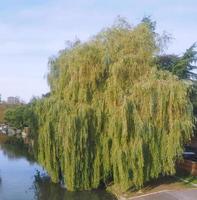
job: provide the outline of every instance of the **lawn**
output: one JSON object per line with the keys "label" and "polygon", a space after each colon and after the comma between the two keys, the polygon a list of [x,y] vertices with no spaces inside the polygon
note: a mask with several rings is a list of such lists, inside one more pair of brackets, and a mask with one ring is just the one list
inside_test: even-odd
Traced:
{"label": "lawn", "polygon": [[[116,194],[116,196],[121,197],[128,198],[138,196],[145,194],[157,192],[162,191],[180,190],[192,188],[197,188],[194,184],[197,184],[197,176],[192,176],[187,173],[183,172],[179,172],[174,176],[168,176],[159,178],[156,180],[151,181],[145,185],[144,186],[141,190],[137,191],[130,189],[128,191],[121,193],[123,192],[118,191],[118,188],[112,188],[114,187],[108,188],[111,192]],[[189,182],[184,182],[183,180],[187,181]]]}

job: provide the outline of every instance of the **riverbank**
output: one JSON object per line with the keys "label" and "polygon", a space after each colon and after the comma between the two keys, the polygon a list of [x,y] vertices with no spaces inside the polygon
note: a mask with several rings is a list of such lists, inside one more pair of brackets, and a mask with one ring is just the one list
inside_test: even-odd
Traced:
{"label": "riverbank", "polygon": [[5,144],[8,140],[9,139],[7,135],[1,134],[0,135],[0,144]]}
{"label": "riverbank", "polygon": [[20,145],[25,146],[23,139],[18,137],[5,135],[6,134],[0,134],[0,144],[5,144],[16,145]]}
{"label": "riverbank", "polygon": [[197,181],[197,177],[192,176],[190,175],[182,174],[178,174],[174,176],[163,177],[156,180],[148,183],[140,190],[138,190],[130,189],[124,192],[120,191],[119,187],[117,186],[109,186],[107,190],[112,193],[116,196],[118,200],[124,200],[131,199],[135,197],[138,197],[151,194],[154,193],[159,193],[165,191],[178,191],[188,189],[197,189],[197,185],[195,184]]}

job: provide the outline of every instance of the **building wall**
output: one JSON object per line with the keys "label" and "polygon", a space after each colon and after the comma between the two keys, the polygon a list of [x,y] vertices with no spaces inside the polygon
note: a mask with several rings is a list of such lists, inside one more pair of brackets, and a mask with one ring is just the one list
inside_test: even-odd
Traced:
{"label": "building wall", "polygon": [[20,103],[20,99],[17,97],[8,97],[7,99],[7,103],[10,104],[19,104]]}

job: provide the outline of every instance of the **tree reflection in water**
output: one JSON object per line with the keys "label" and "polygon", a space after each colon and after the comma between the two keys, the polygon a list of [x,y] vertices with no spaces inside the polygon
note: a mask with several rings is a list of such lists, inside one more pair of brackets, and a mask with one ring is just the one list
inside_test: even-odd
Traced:
{"label": "tree reflection in water", "polygon": [[64,188],[60,187],[60,185],[51,182],[49,177],[44,174],[45,175],[40,175],[40,174],[37,170],[37,172],[34,178],[34,184],[33,188],[35,192],[35,200],[113,200],[117,199],[111,194],[106,192],[107,191],[99,190],[90,191],[80,192],[69,192]]}
{"label": "tree reflection in water", "polygon": [[35,163],[35,161],[34,156],[29,153],[27,148],[25,146],[19,145],[4,144],[0,144],[1,151],[2,151],[5,156],[12,160],[17,159],[23,158],[27,160],[30,164],[33,163],[31,164]]}
{"label": "tree reflection in water", "polygon": [[[37,171],[33,178],[30,174],[28,174],[24,172],[28,171],[27,167],[29,168],[30,166],[30,170],[29,173],[33,170],[35,170],[36,162],[32,155],[30,155],[26,148],[22,146],[18,145],[4,145],[0,144],[0,151],[3,155],[7,157],[10,162],[10,167],[16,163],[12,161],[17,161],[22,165],[19,167],[23,167],[24,173],[20,175],[23,176],[31,176],[31,178],[25,178],[26,183],[32,188],[27,188],[26,194],[27,198],[23,197],[24,198],[20,198],[24,200],[32,199],[32,195],[34,196],[33,200],[115,200],[116,198],[112,195],[103,190],[99,190],[82,192],[69,192],[58,184],[52,183],[49,177],[40,169],[41,173]],[[1,180],[1,177],[8,181],[6,183],[10,187],[8,183],[9,178],[16,178],[15,176],[11,177],[7,175],[7,177],[0,173],[0,190],[5,187],[1,187],[2,182],[4,184],[3,180]],[[21,158],[23,160],[27,160],[30,165],[26,165],[21,161],[23,163],[20,163]],[[15,189],[14,187],[14,191],[17,187],[20,190],[24,185],[19,183]],[[0,200],[1,200],[1,190],[0,192]],[[16,196],[16,199],[20,199],[18,196]],[[15,194],[20,196],[20,194]],[[12,167],[9,169],[12,170]],[[32,170],[31,168],[31,166],[32,164]],[[32,182],[27,182],[30,181]],[[20,172],[21,173],[21,169]]]}

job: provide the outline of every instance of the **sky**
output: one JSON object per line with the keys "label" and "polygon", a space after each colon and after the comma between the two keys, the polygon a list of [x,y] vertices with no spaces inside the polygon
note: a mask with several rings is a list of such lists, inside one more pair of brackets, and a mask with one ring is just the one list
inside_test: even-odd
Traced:
{"label": "sky", "polygon": [[173,38],[166,53],[172,53],[181,54],[197,40],[197,0],[74,0],[5,0],[0,2],[0,93],[5,100],[8,96],[18,96],[22,99],[27,102],[34,96],[39,96],[49,91],[47,83],[46,76],[48,69],[47,65],[49,57],[57,55],[58,51],[66,47],[66,41],[73,40],[77,37],[83,41],[87,40],[92,36],[99,32],[103,28],[112,25],[117,16],[125,17],[132,25],[136,25],[145,16],[151,16],[153,20],[157,20],[157,30],[160,34],[164,31],[170,34]]}

